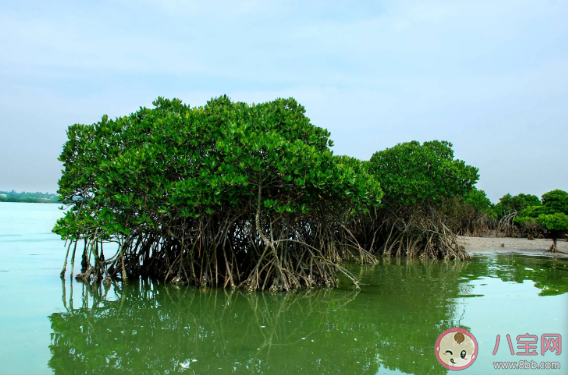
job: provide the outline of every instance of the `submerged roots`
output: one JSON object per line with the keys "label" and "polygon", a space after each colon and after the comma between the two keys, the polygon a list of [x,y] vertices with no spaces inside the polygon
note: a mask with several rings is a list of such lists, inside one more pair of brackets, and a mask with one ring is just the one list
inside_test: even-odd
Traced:
{"label": "submerged roots", "polygon": [[459,245],[457,236],[445,223],[441,214],[432,207],[415,207],[411,208],[401,207],[395,212],[379,212],[369,217],[360,217],[351,223],[359,244],[368,249],[370,253],[386,256],[399,256],[459,260],[464,260],[470,258],[463,246]]}
{"label": "submerged roots", "polygon": [[383,251],[384,255],[390,255],[401,256],[439,258],[447,259],[464,260],[470,257],[463,247],[458,244],[457,236],[451,231],[442,222],[426,221],[420,221],[417,226],[409,229],[398,230],[394,230],[392,235],[383,246]]}
{"label": "submerged roots", "polygon": [[357,279],[348,271],[338,264],[341,260],[357,258],[367,262],[376,259],[356,246],[342,245],[341,237],[347,233],[339,227],[322,225],[317,221],[283,223],[284,219],[269,221],[265,218],[246,220],[235,218],[222,220],[217,216],[194,222],[187,220],[180,221],[179,226],[164,226],[161,232],[135,232],[117,240],[118,248],[112,256],[105,258],[103,243],[109,243],[96,235],[83,241],[75,240],[74,244],[83,242],[83,270],[75,278],[80,281],[96,282],[120,279],[151,277],[175,284],[188,284],[202,286],[216,286],[234,289],[282,291],[318,287],[338,287],[338,274],[342,273],[358,287]]}
{"label": "submerged roots", "polygon": [[[323,220],[287,221],[285,216],[274,218],[259,216],[246,219],[236,217],[221,219],[221,215],[211,216],[197,220],[184,219],[175,224],[163,225],[159,230],[132,231],[129,235],[114,239],[119,246],[113,255],[105,258],[102,245],[111,242],[97,231],[90,237],[72,241],[69,248],[83,241],[82,272],[76,276],[77,280],[85,282],[102,282],[108,284],[113,280],[125,281],[129,278],[149,277],[180,285],[187,284],[204,287],[213,286],[233,289],[283,291],[321,287],[338,287],[338,275],[343,274],[358,288],[357,278],[339,264],[343,261],[353,261],[363,264],[377,262],[376,255],[434,258],[464,260],[470,256],[458,244],[456,235],[433,213],[414,212],[381,217],[379,221],[358,218],[347,225],[337,224],[328,224]],[[70,261],[73,265],[75,255],[74,251]]]}

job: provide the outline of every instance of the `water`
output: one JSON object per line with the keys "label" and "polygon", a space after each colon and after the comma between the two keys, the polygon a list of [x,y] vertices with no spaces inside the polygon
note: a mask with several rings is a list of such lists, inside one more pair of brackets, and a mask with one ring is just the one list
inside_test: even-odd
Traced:
{"label": "water", "polygon": [[[144,281],[123,286],[114,285],[107,289],[88,286],[66,278],[64,284],[59,277],[65,253],[62,241],[49,231],[61,213],[55,204],[0,203],[0,374],[171,374],[443,374],[451,372],[437,362],[434,350],[436,339],[446,329],[459,326],[471,332],[478,341],[478,358],[463,374],[498,374],[504,370],[494,370],[493,362],[527,360],[559,362],[563,368],[543,372],[566,373],[568,347],[559,356],[549,351],[541,355],[541,334],[557,333],[568,339],[568,262],[564,259],[508,254],[481,256],[464,263],[383,258],[376,266],[348,266],[364,283],[359,293],[346,284],[340,289],[276,294],[177,287]],[[519,352],[516,337],[527,333],[538,337],[537,356],[510,355],[506,335],[510,335],[515,352]],[[493,355],[497,334],[501,339],[497,353]],[[543,373],[539,370],[522,370],[522,374]]]}

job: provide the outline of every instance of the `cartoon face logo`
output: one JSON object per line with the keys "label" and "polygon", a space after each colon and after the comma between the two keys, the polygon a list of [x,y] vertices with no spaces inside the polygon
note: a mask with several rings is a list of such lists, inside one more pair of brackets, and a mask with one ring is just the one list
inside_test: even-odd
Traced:
{"label": "cartoon face logo", "polygon": [[439,362],[446,368],[452,370],[462,370],[472,365],[477,357],[478,349],[477,342],[474,336],[466,330],[459,328],[452,328],[443,332],[438,338],[436,342],[435,349],[436,356]]}

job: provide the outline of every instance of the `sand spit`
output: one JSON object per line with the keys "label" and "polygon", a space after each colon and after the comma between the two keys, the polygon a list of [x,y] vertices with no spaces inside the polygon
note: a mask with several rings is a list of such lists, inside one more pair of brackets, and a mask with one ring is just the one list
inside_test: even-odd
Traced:
{"label": "sand spit", "polygon": [[464,246],[466,251],[471,255],[481,254],[511,252],[532,255],[553,256],[568,257],[568,242],[563,239],[557,240],[557,246],[559,253],[547,252],[553,241],[549,239],[541,239],[527,240],[526,238],[494,237],[470,237],[458,236],[459,244]]}

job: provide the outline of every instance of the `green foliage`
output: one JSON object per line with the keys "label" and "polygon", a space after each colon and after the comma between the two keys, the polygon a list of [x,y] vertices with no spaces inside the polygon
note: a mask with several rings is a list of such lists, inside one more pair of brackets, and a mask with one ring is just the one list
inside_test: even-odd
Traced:
{"label": "green foliage", "polygon": [[[304,115],[305,110],[292,99],[279,99],[273,102],[252,106],[242,103],[233,103],[225,96],[211,101],[203,108],[191,108],[176,100],[157,99],[155,110],[142,108],[137,113],[114,120],[104,119],[93,126],[75,125],[69,128],[69,139],[60,158],[65,167],[59,192],[64,203],[75,205],[67,217],[80,220],[79,207],[94,219],[88,225],[104,229],[108,234],[127,233],[126,227],[144,223],[151,228],[153,221],[146,213],[154,212],[161,216],[195,218],[205,214],[212,214],[223,207],[249,205],[248,199],[255,198],[259,189],[264,189],[262,196],[264,208],[275,213],[289,212],[301,215],[317,208],[332,207],[340,200],[346,200],[359,210],[378,203],[382,195],[378,182],[335,163],[332,153],[328,148],[330,134],[325,130],[311,125]],[[61,225],[56,230],[64,236],[70,234]]]}
{"label": "green foliage", "polygon": [[548,208],[549,212],[554,213],[561,213],[568,214],[568,192],[563,191],[558,189],[546,193],[542,195],[542,202],[544,206]]}
{"label": "green foliage", "polygon": [[[471,192],[478,177],[478,168],[466,165],[463,161],[455,159],[451,143],[444,141],[400,143],[394,147],[375,153],[367,163],[363,162],[358,163],[346,158],[344,163],[352,165],[356,169],[374,176],[381,183],[381,187],[385,193],[382,206],[374,208],[372,215],[357,218],[350,225],[350,230],[356,237],[358,245],[373,251],[380,251],[385,255],[397,255],[420,256],[455,259],[464,259],[468,256],[459,245],[456,237],[444,222],[445,217],[442,208],[445,202]],[[480,205],[487,204],[481,195],[471,198],[473,202]]]}
{"label": "green foliage", "polygon": [[542,196],[542,205],[535,205],[524,208],[514,220],[515,224],[519,225],[531,232],[539,229],[546,229],[553,239],[561,236],[564,232],[568,231],[568,193],[558,189],[547,193]]}
{"label": "green foliage", "polygon": [[[170,100],[159,98],[154,103],[155,109],[142,108],[134,114],[113,120],[105,116],[95,125],[72,125],[68,131],[68,140],[60,157],[65,169],[59,183],[60,200],[72,207],[53,229],[64,238],[75,240],[82,238],[111,240],[123,243],[136,235],[174,247],[199,246],[196,257],[201,256],[202,246],[213,259],[225,257],[245,236],[251,236],[250,243],[259,249],[258,259],[265,260],[263,243],[270,238],[307,239],[297,232],[306,228],[307,220],[317,220],[328,225],[341,219],[347,213],[364,212],[380,203],[383,192],[375,179],[338,160],[329,148],[332,143],[326,130],[312,125],[305,115],[305,109],[293,99],[281,99],[256,105],[231,102],[228,97],[222,96],[208,102],[206,106],[192,108],[177,99]],[[244,249],[244,242],[237,256],[246,270],[252,270],[250,249]],[[324,247],[318,239],[314,244]]]}
{"label": "green foliage", "polygon": [[436,141],[420,143],[416,141],[400,144],[382,151],[376,152],[371,158],[368,165],[369,172],[378,179],[385,194],[384,202],[387,206],[422,204],[426,202],[439,202],[445,198],[469,193],[479,177],[477,168],[466,165],[463,161],[455,159],[451,143],[444,141]]}
{"label": "green foliage", "polygon": [[368,162],[366,161],[362,161],[356,158],[348,156],[342,155],[340,156],[335,156],[335,160],[337,164],[349,169],[353,170],[356,174],[360,174],[367,175],[367,168]]}
{"label": "green foliage", "polygon": [[542,232],[542,228],[537,221],[537,219],[533,217],[522,216],[518,216],[514,218],[514,223],[520,227],[526,234],[534,237],[538,232]]}
{"label": "green foliage", "polygon": [[562,213],[564,214],[568,213],[568,193],[561,190],[553,190],[553,191],[546,193],[542,196],[542,204],[534,205],[524,207],[519,213],[514,222],[521,222],[525,217],[530,218],[536,218],[542,215]]}
{"label": "green foliage", "polygon": [[494,206],[488,198],[483,190],[479,190],[474,186],[471,191],[462,196],[458,196],[445,200],[440,210],[440,214],[444,217],[444,222],[454,233],[462,235],[475,236],[479,236],[491,226],[497,216],[494,210]]}
{"label": "green foliage", "polygon": [[563,232],[568,231],[568,215],[561,213],[556,213],[554,214],[543,214],[539,215],[536,219],[537,223],[548,230],[558,232]]}
{"label": "green foliage", "polygon": [[521,211],[519,213],[515,218],[515,222],[518,223],[524,219],[522,218],[537,218],[539,215],[546,214],[550,213],[550,210],[545,206],[530,206],[528,207],[527,207]]}
{"label": "green foliage", "polygon": [[511,196],[510,194],[505,194],[495,206],[495,210],[497,214],[501,217],[506,214],[512,211],[516,211],[519,212],[531,206],[541,206],[541,202],[537,196],[529,194],[519,194],[515,196]]}
{"label": "green foliage", "polygon": [[489,215],[492,217],[495,217],[494,206],[491,201],[487,197],[485,191],[479,190],[474,186],[471,191],[464,195],[464,201],[472,207],[477,211],[480,211]]}
{"label": "green foliage", "polygon": [[514,219],[514,223],[519,225],[522,226],[531,226],[538,225],[536,219],[536,218],[528,216],[516,216]]}

